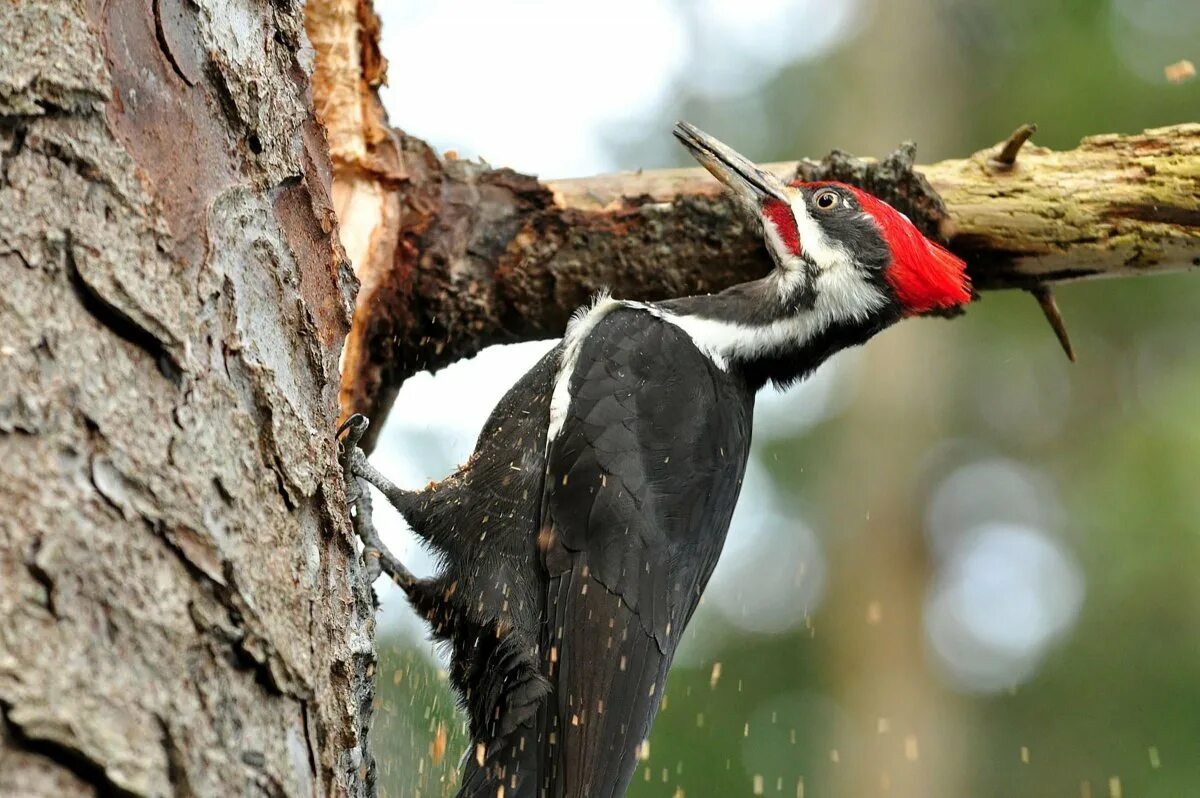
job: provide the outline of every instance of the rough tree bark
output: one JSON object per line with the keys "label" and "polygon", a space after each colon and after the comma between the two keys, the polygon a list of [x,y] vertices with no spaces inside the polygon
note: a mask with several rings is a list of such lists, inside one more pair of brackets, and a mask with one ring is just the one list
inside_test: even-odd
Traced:
{"label": "rough tree bark", "polygon": [[211,0],[11,1],[0,3],[0,700],[0,796],[369,795],[374,775],[364,740],[371,696],[373,608],[350,538],[334,442],[339,351],[348,326],[353,282],[337,243],[326,145],[309,97],[310,60],[300,3]]}
{"label": "rough tree bark", "polygon": [[[316,104],[329,130],[343,240],[362,285],[344,355],[341,394],[342,413],[361,412],[374,419],[363,448],[371,448],[402,381],[420,369],[435,370],[492,344],[558,336],[575,308],[606,286],[623,298],[644,299],[715,290],[761,275],[769,267],[759,239],[720,191],[720,185],[700,168],[647,171],[542,183],[530,176],[437,154],[424,142],[389,127],[377,95],[387,67],[378,50],[379,26],[367,0],[321,0],[310,8],[308,26],[317,48]],[[915,167],[941,196],[946,210],[920,214],[968,265],[976,289],[1025,288],[1080,278],[1168,271],[1200,267],[1200,124],[1187,124],[1130,135],[1094,135],[1066,153],[1025,144],[1014,166],[997,161],[998,147],[962,159]],[[851,178],[845,157],[837,156],[822,169],[811,162],[769,164],[781,176],[828,174]],[[885,196],[895,185],[886,178],[869,187]]]}

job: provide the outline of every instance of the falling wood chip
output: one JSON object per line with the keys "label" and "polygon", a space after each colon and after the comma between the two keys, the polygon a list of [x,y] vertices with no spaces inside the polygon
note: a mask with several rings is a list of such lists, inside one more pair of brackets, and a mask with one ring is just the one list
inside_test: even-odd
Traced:
{"label": "falling wood chip", "polygon": [[430,745],[430,758],[434,765],[440,765],[443,760],[447,747],[447,731],[444,723],[439,723],[436,728],[434,738]]}
{"label": "falling wood chip", "polygon": [[1193,63],[1187,59],[1183,59],[1173,64],[1164,67],[1164,74],[1169,83],[1180,84],[1196,76],[1196,69]]}

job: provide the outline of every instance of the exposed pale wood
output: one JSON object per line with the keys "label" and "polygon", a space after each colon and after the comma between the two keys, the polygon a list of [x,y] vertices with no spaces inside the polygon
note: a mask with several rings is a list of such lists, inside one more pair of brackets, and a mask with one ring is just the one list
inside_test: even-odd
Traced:
{"label": "exposed pale wood", "polygon": [[[386,80],[386,61],[379,51],[379,21],[369,0],[313,0],[306,8],[305,26],[316,55],[312,85],[315,107],[325,127],[333,169],[333,200],[339,223],[340,240],[359,282],[358,307],[363,308],[377,306],[376,297],[384,290],[394,269],[401,238],[400,225],[407,177],[400,162],[399,138],[388,126],[386,114],[377,93]],[[364,357],[363,336],[352,336],[346,341],[342,358],[343,370],[366,377],[375,367]],[[342,397],[342,407],[354,406],[353,398]]]}

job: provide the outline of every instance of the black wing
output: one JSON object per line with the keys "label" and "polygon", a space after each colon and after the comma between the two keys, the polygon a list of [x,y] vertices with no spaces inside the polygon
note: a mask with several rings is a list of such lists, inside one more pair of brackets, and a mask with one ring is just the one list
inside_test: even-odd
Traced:
{"label": "black wing", "polygon": [[554,742],[543,779],[550,795],[623,795],[636,763],[636,749],[649,732],[676,644],[720,553],[740,488],[749,445],[753,395],[742,382],[718,369],[679,328],[644,311],[621,309],[606,315],[583,343],[571,380],[571,400],[561,430],[549,446],[541,523],[549,577],[545,647],[554,695],[547,720]]}

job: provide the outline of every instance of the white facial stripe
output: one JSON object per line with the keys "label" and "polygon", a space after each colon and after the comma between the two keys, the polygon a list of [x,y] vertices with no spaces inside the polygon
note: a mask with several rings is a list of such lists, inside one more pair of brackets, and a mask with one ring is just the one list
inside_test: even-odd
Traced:
{"label": "white facial stripe", "polygon": [[797,259],[795,255],[789,251],[787,246],[780,235],[777,227],[771,219],[764,217],[762,222],[764,233],[768,242],[769,250],[772,254],[776,263],[782,268],[788,268],[788,261]]}
{"label": "white facial stripe", "polygon": [[848,265],[823,271],[816,276],[817,301],[815,310],[829,320],[826,326],[836,322],[856,323],[865,321],[887,304],[888,298],[877,286],[865,278],[858,269]]}
{"label": "white facial stripe", "polygon": [[790,197],[790,204],[797,224],[802,252],[823,272],[838,267],[851,265],[852,259],[850,255],[840,243],[828,239],[820,225],[809,212],[802,192],[798,191]]}
{"label": "white facial stripe", "polygon": [[789,301],[803,284],[808,270],[815,266],[819,273],[848,270],[852,267],[852,258],[841,244],[828,238],[818,222],[809,212],[802,192],[793,189],[787,192],[790,196],[789,205],[797,227],[801,252],[808,260],[790,253],[774,225],[766,218],[763,223],[764,233],[778,269],[771,277],[777,287],[780,299],[785,302]]}
{"label": "white facial stripe", "polygon": [[791,258],[793,262],[775,271],[766,278],[775,284],[781,303],[788,303],[805,282],[806,276],[806,265],[800,257]]}

